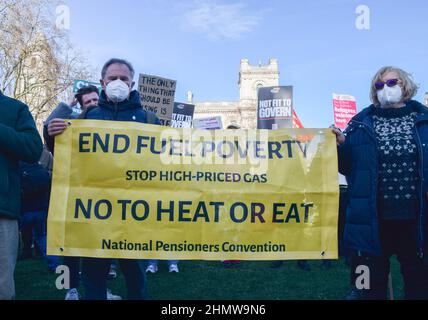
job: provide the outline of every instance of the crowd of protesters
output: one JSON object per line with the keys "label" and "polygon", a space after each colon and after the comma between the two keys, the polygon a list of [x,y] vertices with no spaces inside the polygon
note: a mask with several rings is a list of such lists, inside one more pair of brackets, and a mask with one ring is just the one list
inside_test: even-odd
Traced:
{"label": "crowd of protesters", "polygon": [[[351,269],[351,292],[348,299],[386,299],[391,256],[396,254],[400,264],[405,286],[405,299],[428,299],[428,257],[426,253],[428,242],[426,216],[428,193],[428,108],[413,99],[418,88],[409,74],[399,68],[385,67],[377,72],[371,84],[370,93],[373,104],[363,110],[351,120],[345,132],[332,126],[337,138],[339,165],[339,170],[346,178],[349,187],[341,189],[341,195],[338,233],[341,253],[346,255]],[[0,93],[0,299],[15,299],[14,272],[19,250],[20,234],[22,239],[22,259],[31,258],[35,252],[45,259],[49,270],[54,272],[59,264],[69,267],[70,273],[70,287],[65,296],[65,300],[79,300],[82,296],[89,300],[115,300],[122,299],[107,288],[107,278],[116,276],[116,269],[119,265],[126,281],[127,299],[148,299],[146,273],[156,273],[158,269],[158,260],[109,259],[68,257],[61,258],[46,255],[46,228],[54,153],[54,138],[65,131],[69,125],[64,119],[89,119],[119,121],[131,121],[161,125],[156,115],[142,108],[138,91],[134,90],[134,68],[128,61],[121,59],[111,59],[102,68],[101,79],[102,91],[93,86],[81,88],[69,103],[61,103],[46,120],[43,133],[44,145],[27,105]],[[355,286],[356,276],[355,269],[360,265],[367,265],[370,271],[370,288],[361,289]],[[178,261],[170,260],[168,264],[169,272],[179,273]],[[241,266],[241,261],[228,260],[222,262],[225,267],[232,268]],[[299,260],[298,267],[309,272],[310,266],[307,261]],[[331,261],[325,259],[321,264],[327,271],[331,266]],[[81,278],[84,289],[84,296],[78,292]],[[277,268],[282,265],[282,261],[275,261],[270,267]],[[240,130],[239,126],[234,126],[229,129]]]}

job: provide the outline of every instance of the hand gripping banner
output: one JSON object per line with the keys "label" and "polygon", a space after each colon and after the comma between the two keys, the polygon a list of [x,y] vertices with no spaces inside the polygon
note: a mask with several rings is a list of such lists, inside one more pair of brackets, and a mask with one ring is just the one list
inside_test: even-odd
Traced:
{"label": "hand gripping banner", "polygon": [[213,260],[237,259],[246,260],[338,259],[338,242],[337,235],[339,194],[336,141],[331,130],[321,129],[245,130],[226,130],[206,131],[168,128],[132,122],[117,122],[82,120],[74,120],[66,131],[56,138],[53,180],[48,222],[48,255],[56,255],[107,258]]}

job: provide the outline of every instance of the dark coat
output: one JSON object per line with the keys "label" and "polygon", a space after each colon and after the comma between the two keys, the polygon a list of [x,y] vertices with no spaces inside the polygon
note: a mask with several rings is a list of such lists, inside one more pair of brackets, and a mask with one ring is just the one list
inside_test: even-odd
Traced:
{"label": "dark coat", "polygon": [[19,219],[21,206],[21,189],[19,165],[20,160],[30,163],[37,162],[41,155],[43,148],[42,140],[38,132],[33,118],[26,105],[14,99],[4,96],[0,91],[0,218]]}
{"label": "dark coat", "polygon": [[[142,108],[139,93],[136,91],[132,91],[129,98],[125,101],[116,105],[109,101],[108,101],[104,91],[102,91],[98,106],[87,108],[79,117],[79,119],[106,120],[113,121],[132,121],[153,124],[160,125],[161,123],[154,113],[146,111]],[[50,121],[46,121],[44,128],[44,137],[49,150],[54,154],[54,138],[49,136],[47,128]],[[55,114],[61,118],[59,111]],[[51,120],[55,117],[50,115],[49,119]],[[61,108],[60,104],[57,108]]]}
{"label": "dark coat", "polygon": [[49,200],[51,181],[51,177],[49,171],[42,165],[38,163],[29,164],[25,162],[20,162],[21,182],[22,197],[21,206],[22,204],[21,211],[22,213],[42,211],[47,211],[49,206]]}
{"label": "dark coat", "polygon": [[[372,105],[359,113],[351,120],[345,132],[346,138],[345,143],[338,147],[339,165],[339,171],[348,178],[349,200],[346,215],[346,220],[344,236],[344,246],[351,249],[378,256],[382,254],[379,233],[379,222],[377,208],[378,178],[378,154],[376,137],[373,125],[372,114],[376,107]],[[415,121],[414,137],[418,150],[418,156],[420,184],[418,188],[419,202],[419,211],[417,215],[417,246],[415,250],[421,257],[428,253],[427,238],[426,210],[427,206],[428,156],[428,108],[416,101],[409,101],[408,104],[418,115]]]}
{"label": "dark coat", "polygon": [[132,91],[129,98],[121,103],[115,104],[107,100],[106,94],[103,90],[100,95],[99,106],[90,108],[83,112],[79,118],[84,119],[119,121],[132,121],[159,125],[161,124],[158,118],[152,113],[143,109],[141,103],[140,96],[137,91]]}

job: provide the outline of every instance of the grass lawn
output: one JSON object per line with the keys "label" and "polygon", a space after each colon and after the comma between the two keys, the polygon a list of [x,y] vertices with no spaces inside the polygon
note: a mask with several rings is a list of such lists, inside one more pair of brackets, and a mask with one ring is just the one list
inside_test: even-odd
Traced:
{"label": "grass lawn", "polygon": [[[159,273],[148,275],[148,284],[150,297],[155,300],[241,300],[284,300],[295,299],[314,300],[344,299],[349,289],[349,270],[344,261],[334,261],[331,269],[326,271],[320,268],[320,261],[309,261],[312,271],[303,271],[299,269],[294,261],[285,262],[281,268],[275,269],[268,268],[272,262],[243,262],[239,269],[229,269],[223,268],[220,262],[198,261],[183,261],[179,263],[180,274],[168,274],[166,263],[159,262]],[[39,258],[30,260],[18,261],[15,275],[17,300],[27,300],[31,299],[44,300],[64,299],[65,292],[57,290],[55,286],[56,275],[48,272],[45,262]],[[403,296],[403,287],[398,263],[393,259],[392,267],[393,273],[395,297],[400,300]],[[126,290],[123,277],[120,273],[117,279],[108,282],[108,287],[116,294],[126,297]]]}

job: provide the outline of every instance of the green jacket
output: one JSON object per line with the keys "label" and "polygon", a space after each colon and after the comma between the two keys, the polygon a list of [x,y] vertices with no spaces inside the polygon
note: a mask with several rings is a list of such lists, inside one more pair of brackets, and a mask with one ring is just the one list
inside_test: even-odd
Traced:
{"label": "green jacket", "polygon": [[43,148],[42,140],[38,132],[33,118],[29,110],[28,106],[14,99],[7,97],[0,92],[0,218],[19,219],[21,203],[21,189],[19,165],[20,160],[30,163],[34,163],[38,161],[41,155]]}

